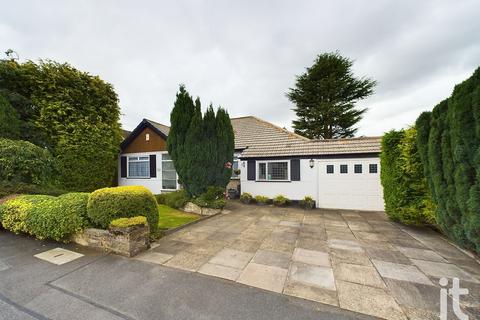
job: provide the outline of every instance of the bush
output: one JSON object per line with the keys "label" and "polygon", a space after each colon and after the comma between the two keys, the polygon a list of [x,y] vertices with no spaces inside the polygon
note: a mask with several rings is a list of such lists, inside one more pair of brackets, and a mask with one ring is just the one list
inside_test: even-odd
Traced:
{"label": "bush", "polygon": [[167,193],[163,193],[159,194],[156,194],[154,195],[156,200],[158,204],[164,204],[166,203]]}
{"label": "bush", "polygon": [[265,196],[257,195],[256,197],[255,195],[255,200],[257,204],[266,204],[270,203],[270,199],[269,198]]}
{"label": "bush", "polygon": [[50,153],[46,149],[36,146],[30,142],[19,140],[13,140],[0,138],[0,181],[16,183],[22,183],[38,185],[47,185],[53,183],[55,174],[54,165],[54,160]]}
{"label": "bush", "polygon": [[29,229],[26,223],[28,215],[31,214],[32,210],[41,203],[50,200],[55,199],[55,197],[48,196],[42,195],[27,195],[25,196],[20,196],[13,199],[9,200],[4,204],[2,212],[2,224],[4,228],[18,234],[19,233],[25,233],[32,234]]}
{"label": "bush", "polygon": [[253,196],[249,193],[245,193],[247,192],[243,193],[242,193],[240,197],[240,201],[245,204],[248,204],[252,202],[253,200]]}
{"label": "bush", "polygon": [[277,195],[273,200],[273,204],[276,206],[285,206],[290,204],[292,202],[289,199],[282,195]]}
{"label": "bush", "polygon": [[40,239],[51,239],[57,241],[68,241],[70,236],[82,230],[86,225],[85,215],[87,206],[88,194],[74,193],[72,194],[67,194],[63,196],[46,200],[34,205],[26,218],[26,225],[29,233]]}
{"label": "bush", "polygon": [[451,96],[434,107],[432,112],[422,113],[417,120],[416,125],[419,132],[417,142],[420,153],[424,171],[432,197],[437,207],[437,221],[442,231],[459,244],[475,250],[480,253],[480,160],[479,154],[480,142],[480,115],[479,111],[480,95],[480,68],[477,68],[473,75],[462,83],[456,86]]}
{"label": "bush", "polygon": [[168,207],[179,209],[183,208],[185,205],[189,200],[188,196],[184,190],[178,190],[178,191],[166,193],[165,196],[165,205],[170,206]]}
{"label": "bush", "polygon": [[147,221],[146,217],[142,216],[134,216],[136,217],[126,218],[122,218],[116,219],[111,222],[109,226],[111,228],[126,228],[134,226],[138,226],[142,225],[143,226],[147,225]]}
{"label": "bush", "polygon": [[122,186],[124,187],[105,188],[94,191],[90,196],[88,200],[87,211],[88,216],[91,222],[95,225],[102,228],[107,228],[112,221],[118,218],[126,217],[145,216],[151,228],[151,234],[156,231],[158,224],[158,212],[157,203],[154,196],[147,188],[140,186]]}
{"label": "bush", "polygon": [[300,206],[305,209],[313,209],[315,206],[315,200],[310,196],[305,196],[304,199],[300,200],[299,203]]}
{"label": "bush", "polygon": [[407,224],[419,225],[424,224],[435,224],[435,209],[423,173],[423,169],[416,143],[416,129],[413,127],[406,130],[396,131],[393,130],[385,134],[382,140],[381,167],[381,182],[383,187],[385,206],[385,210],[391,219]]}
{"label": "bush", "polygon": [[39,185],[24,183],[20,183],[5,181],[0,181],[0,198],[10,195],[15,194],[32,194],[45,195],[58,196],[69,192],[65,190],[52,185]]}
{"label": "bush", "polygon": [[16,110],[4,96],[0,93],[0,119],[3,119],[0,122],[0,137],[4,138],[15,139],[20,138],[21,128],[21,123],[19,114]]}
{"label": "bush", "polygon": [[219,209],[224,208],[226,204],[225,196],[224,194],[225,190],[222,188],[213,186],[207,187],[207,192],[194,199],[193,198],[193,203],[197,204],[198,206],[203,207]]}

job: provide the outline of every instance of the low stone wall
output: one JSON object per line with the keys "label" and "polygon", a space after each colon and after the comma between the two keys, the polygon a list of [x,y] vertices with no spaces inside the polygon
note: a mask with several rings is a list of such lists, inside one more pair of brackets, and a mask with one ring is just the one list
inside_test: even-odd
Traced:
{"label": "low stone wall", "polygon": [[214,215],[219,213],[222,212],[222,209],[204,208],[199,206],[194,203],[190,202],[188,202],[182,210],[189,213],[193,213],[201,215],[208,216]]}
{"label": "low stone wall", "polygon": [[126,228],[111,228],[107,230],[91,228],[86,229],[82,232],[73,236],[72,241],[80,245],[96,248],[100,248],[127,257],[132,257],[150,247],[150,231],[148,226],[134,226]]}

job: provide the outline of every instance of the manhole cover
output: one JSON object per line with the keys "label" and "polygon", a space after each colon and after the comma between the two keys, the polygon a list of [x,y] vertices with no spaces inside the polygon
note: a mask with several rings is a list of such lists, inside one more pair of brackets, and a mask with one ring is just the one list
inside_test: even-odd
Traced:
{"label": "manhole cover", "polygon": [[38,258],[57,265],[61,265],[70,262],[83,256],[83,254],[78,253],[61,248],[57,248],[50,250],[34,255],[34,257]]}

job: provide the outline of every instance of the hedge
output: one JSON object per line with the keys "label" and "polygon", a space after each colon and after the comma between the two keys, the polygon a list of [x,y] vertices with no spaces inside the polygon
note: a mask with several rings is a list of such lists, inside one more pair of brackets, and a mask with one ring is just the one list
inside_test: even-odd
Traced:
{"label": "hedge", "polygon": [[55,197],[43,195],[30,195],[17,197],[6,202],[2,207],[2,212],[1,221],[4,228],[16,233],[26,233],[34,236],[39,239],[50,239],[58,241],[68,241],[70,236],[83,229],[86,225],[85,215],[88,197],[88,194],[77,193],[73,193],[59,197]]}
{"label": "hedge", "polygon": [[480,252],[480,124],[480,68],[478,68],[470,78],[456,86],[451,96],[439,104],[430,112],[423,113],[417,120],[416,124],[419,133],[417,140],[426,178],[434,200],[437,205],[438,223],[443,232],[460,244]]}
{"label": "hedge", "polygon": [[46,185],[50,184],[54,181],[55,171],[54,159],[48,151],[44,148],[39,147],[29,142],[20,140],[13,140],[0,138],[0,181],[19,183],[23,183],[39,185]]}
{"label": "hedge", "polygon": [[107,228],[112,221],[119,218],[128,218],[138,216],[145,216],[149,224],[151,233],[156,232],[158,225],[158,211],[156,199],[153,195],[147,188],[140,186],[125,186],[118,187],[98,189],[91,194],[88,200],[87,213],[90,220],[96,227]]}
{"label": "hedge", "polygon": [[381,181],[383,188],[383,193],[385,204],[385,211],[393,220],[408,224],[420,225],[425,224],[435,224],[435,208],[423,174],[423,169],[416,143],[416,129],[412,127],[406,130],[397,131],[393,130],[385,134],[382,140],[381,165]]}
{"label": "hedge", "polygon": [[110,224],[110,227],[117,228],[126,228],[134,226],[144,226],[148,223],[146,217],[142,216],[135,216],[137,217],[125,218],[121,218],[113,220]]}

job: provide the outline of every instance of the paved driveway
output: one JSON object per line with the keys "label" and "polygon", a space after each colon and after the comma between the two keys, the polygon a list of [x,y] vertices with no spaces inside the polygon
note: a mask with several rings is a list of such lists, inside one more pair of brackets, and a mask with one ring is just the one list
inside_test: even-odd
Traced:
{"label": "paved driveway", "polygon": [[[230,204],[229,212],[200,222],[161,239],[150,251],[137,257],[137,259],[225,279],[246,285],[335,306],[362,313],[388,319],[437,319],[440,310],[439,301],[440,292],[439,279],[456,277],[460,278],[460,285],[469,289],[471,293],[461,298],[462,308],[473,318],[480,317],[480,265],[472,258],[442,238],[437,232],[424,228],[409,228],[390,222],[383,213],[324,210],[305,211],[301,209],[249,206],[234,202]],[[450,314],[452,309],[450,300],[449,309]]]}

